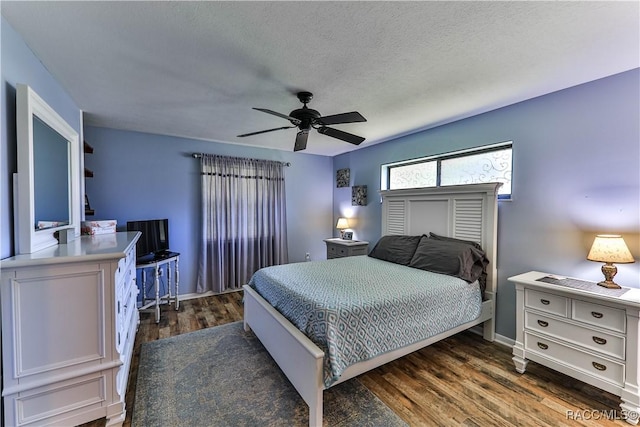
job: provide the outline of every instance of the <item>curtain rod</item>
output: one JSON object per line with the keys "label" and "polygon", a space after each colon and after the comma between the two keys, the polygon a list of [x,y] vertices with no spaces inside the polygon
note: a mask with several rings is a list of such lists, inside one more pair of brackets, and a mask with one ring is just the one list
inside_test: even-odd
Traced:
{"label": "curtain rod", "polygon": [[[203,153],[192,153],[192,157],[197,159],[202,157]],[[289,162],[281,162],[284,166],[289,167],[291,166],[291,163]],[[262,159],[256,159],[259,160],[264,160]],[[216,156],[215,154],[214,156]]]}

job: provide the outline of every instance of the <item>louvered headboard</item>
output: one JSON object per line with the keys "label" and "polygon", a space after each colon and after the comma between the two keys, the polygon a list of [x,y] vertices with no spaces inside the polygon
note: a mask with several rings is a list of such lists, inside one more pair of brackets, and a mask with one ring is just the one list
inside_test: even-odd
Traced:
{"label": "louvered headboard", "polygon": [[486,183],[454,186],[382,191],[382,235],[419,235],[431,232],[438,234],[477,242],[481,244],[490,261],[487,273],[487,292],[495,293],[497,286],[496,276],[497,272],[497,194],[500,183]]}

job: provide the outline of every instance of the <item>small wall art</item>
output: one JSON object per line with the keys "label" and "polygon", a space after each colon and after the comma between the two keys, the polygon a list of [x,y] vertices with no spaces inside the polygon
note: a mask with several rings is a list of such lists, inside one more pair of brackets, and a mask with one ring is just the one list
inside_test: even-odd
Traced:
{"label": "small wall art", "polygon": [[352,186],[352,206],[367,206],[367,186],[366,185],[362,186]]}
{"label": "small wall art", "polygon": [[350,169],[348,168],[343,168],[345,169],[341,169],[337,170],[336,178],[337,186],[338,188],[343,187],[347,187],[349,186],[350,176]]}

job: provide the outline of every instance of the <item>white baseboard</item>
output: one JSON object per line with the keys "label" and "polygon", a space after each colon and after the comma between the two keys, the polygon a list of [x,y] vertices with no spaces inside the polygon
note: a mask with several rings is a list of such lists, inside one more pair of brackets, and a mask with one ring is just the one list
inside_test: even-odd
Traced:
{"label": "white baseboard", "polygon": [[[494,342],[501,345],[511,348],[515,344],[515,340],[509,338],[498,334],[496,332]],[[482,325],[478,325],[469,329],[469,332],[470,331],[481,336],[483,336],[483,332]]]}
{"label": "white baseboard", "polygon": [[516,340],[497,334],[495,336],[495,342],[504,346],[511,348],[514,346]]}

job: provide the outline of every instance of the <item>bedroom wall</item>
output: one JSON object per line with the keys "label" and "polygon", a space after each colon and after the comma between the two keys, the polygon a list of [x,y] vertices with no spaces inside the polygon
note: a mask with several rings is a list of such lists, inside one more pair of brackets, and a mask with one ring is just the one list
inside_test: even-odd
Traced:
{"label": "bedroom wall", "polygon": [[81,117],[79,108],[57,81],[48,71],[25,43],[20,35],[1,17],[1,41],[0,142],[0,259],[14,255],[13,208],[13,183],[12,174],[17,172],[16,101],[16,84],[21,83],[29,85],[81,135]]}
{"label": "bedroom wall", "polygon": [[196,288],[200,218],[200,186],[199,161],[190,155],[195,152],[283,161],[292,163],[285,170],[285,179],[287,203],[288,245],[290,262],[303,262],[308,251],[312,259],[326,259],[326,251],[323,239],[332,236],[332,159],[328,157],[212,142],[87,126],[85,130],[85,139],[94,149],[94,153],[85,156],[85,166],[94,172],[94,177],[85,179],[86,192],[95,216],[88,219],[117,219],[119,229],[126,229],[127,220],[169,218],[171,250],[180,252],[180,294],[194,293]]}
{"label": "bedroom wall", "polygon": [[596,234],[607,233],[622,234],[637,263],[618,265],[617,282],[626,287],[640,287],[640,99],[640,68],[543,96],[487,113],[335,157],[334,171],[350,167],[352,185],[368,185],[368,206],[351,207],[350,188],[334,188],[334,219],[341,215],[355,216],[354,237],[374,243],[379,239],[381,231],[380,178],[380,164],[506,141],[513,141],[513,200],[499,203],[497,333],[511,339],[515,338],[515,290],[508,277],[531,270],[535,270],[597,281],[602,280],[599,263],[587,261],[586,256]]}

